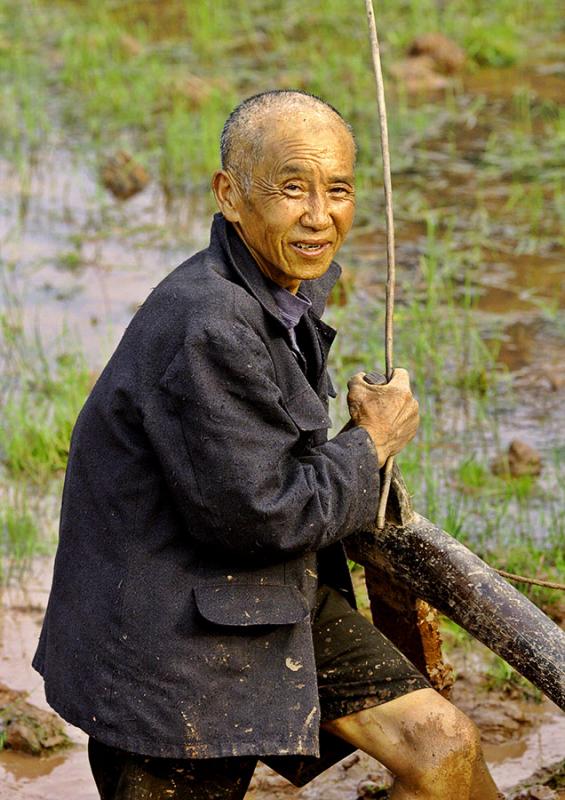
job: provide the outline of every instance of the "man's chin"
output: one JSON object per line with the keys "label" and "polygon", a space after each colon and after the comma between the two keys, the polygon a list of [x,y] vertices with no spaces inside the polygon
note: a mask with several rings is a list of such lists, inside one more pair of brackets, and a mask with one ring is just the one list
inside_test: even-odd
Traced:
{"label": "man's chin", "polygon": [[328,269],[333,259],[333,253],[330,255],[324,253],[324,256],[317,259],[294,257],[285,270],[286,274],[300,280],[307,280],[322,276]]}
{"label": "man's chin", "polygon": [[321,277],[326,273],[330,266],[332,260],[325,259],[323,263],[319,264],[314,264],[314,263],[304,266],[300,271],[299,280],[313,280]]}

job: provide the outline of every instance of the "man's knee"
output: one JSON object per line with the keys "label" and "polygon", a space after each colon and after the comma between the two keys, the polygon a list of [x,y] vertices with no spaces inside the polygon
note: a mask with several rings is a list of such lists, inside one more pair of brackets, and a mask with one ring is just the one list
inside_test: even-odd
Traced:
{"label": "man's knee", "polygon": [[340,719],[326,725],[328,729],[377,758],[407,785],[417,787],[443,780],[460,781],[464,785],[469,783],[477,761],[481,756],[479,737],[476,727],[464,714],[432,689],[421,689],[383,704]]}
{"label": "man's knee", "polygon": [[419,697],[399,722],[400,743],[398,748],[403,750],[403,758],[400,759],[401,769],[398,774],[410,779],[410,783],[416,786],[444,780],[451,783],[459,781],[462,787],[471,783],[477,761],[482,758],[479,732],[476,726],[468,717],[439,695],[430,693],[426,698]]}

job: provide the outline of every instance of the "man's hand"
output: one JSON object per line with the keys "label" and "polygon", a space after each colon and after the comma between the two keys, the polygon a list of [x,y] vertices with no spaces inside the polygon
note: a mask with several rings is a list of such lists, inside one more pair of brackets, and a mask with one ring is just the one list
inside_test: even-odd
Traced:
{"label": "man's hand", "polygon": [[348,402],[351,418],[355,424],[365,428],[369,434],[376,448],[380,467],[384,465],[388,457],[397,453],[415,436],[419,423],[418,403],[411,393],[408,371],[397,367],[388,385],[372,385],[363,380],[364,373],[357,373],[348,383]]}

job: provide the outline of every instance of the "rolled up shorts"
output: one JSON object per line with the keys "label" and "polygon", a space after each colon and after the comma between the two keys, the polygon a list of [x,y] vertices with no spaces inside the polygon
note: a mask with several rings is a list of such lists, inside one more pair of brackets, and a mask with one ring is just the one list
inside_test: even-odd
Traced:
{"label": "rolled up shorts", "polygon": [[[321,721],[325,722],[381,704],[416,690],[430,687],[429,682],[392,644],[371,622],[351,607],[343,596],[329,586],[321,586],[318,591],[315,607],[312,613],[312,625],[321,711]],[[107,746],[91,738],[89,742],[89,757],[92,771],[102,800],[240,800],[244,797],[258,759],[254,757],[187,760],[148,757]]]}

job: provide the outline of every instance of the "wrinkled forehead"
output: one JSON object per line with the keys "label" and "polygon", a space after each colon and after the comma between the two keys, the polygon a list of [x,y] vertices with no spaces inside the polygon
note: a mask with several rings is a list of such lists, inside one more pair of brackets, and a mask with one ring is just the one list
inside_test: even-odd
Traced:
{"label": "wrinkled forehead", "polygon": [[289,160],[307,160],[312,158],[340,164],[342,169],[353,174],[355,163],[355,144],[351,133],[341,119],[331,111],[321,110],[300,109],[293,113],[271,113],[260,120],[259,143],[260,151],[256,166],[268,170],[281,167]]}

